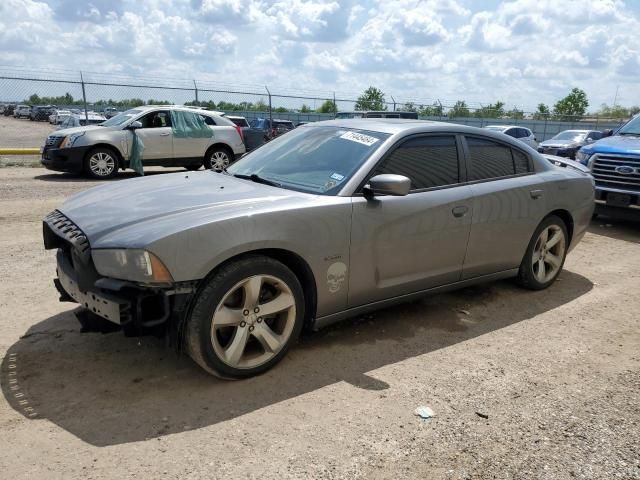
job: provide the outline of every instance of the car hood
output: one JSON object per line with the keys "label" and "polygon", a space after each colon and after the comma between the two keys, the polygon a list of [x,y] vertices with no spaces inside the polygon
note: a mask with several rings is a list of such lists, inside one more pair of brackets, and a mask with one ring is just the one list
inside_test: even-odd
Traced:
{"label": "car hood", "polygon": [[241,216],[250,216],[264,210],[284,209],[317,199],[317,195],[307,194],[261,184],[210,171],[160,174],[147,177],[120,181],[89,189],[68,199],[59,210],[71,220],[84,232],[93,248],[104,248],[117,246],[130,248],[141,247],[172,233],[216,221]]}
{"label": "car hood", "polygon": [[[86,125],[88,126],[83,126],[61,129],[56,131],[54,135],[60,135],[65,136],[77,133],[86,132],[92,130],[101,129],[105,129],[105,127],[101,127],[98,125]],[[112,129],[114,128],[109,128]]]}
{"label": "car hood", "polygon": [[613,154],[617,153],[624,154],[640,154],[640,136],[622,135],[613,136],[604,138],[582,148],[582,151],[586,153],[608,153]]}
{"label": "car hood", "polygon": [[558,140],[550,139],[538,144],[542,147],[559,147],[578,146],[583,145],[583,142],[578,142],[570,140]]}

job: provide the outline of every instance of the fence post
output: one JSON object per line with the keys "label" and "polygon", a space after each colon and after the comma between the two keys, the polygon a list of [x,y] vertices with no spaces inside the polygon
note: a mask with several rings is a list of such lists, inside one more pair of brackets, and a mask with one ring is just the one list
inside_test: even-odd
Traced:
{"label": "fence post", "polygon": [[598,130],[599,120],[599,116],[600,115],[596,114],[596,119],[595,130]]}
{"label": "fence post", "polygon": [[195,78],[193,81],[195,93],[195,101],[196,105],[199,105],[198,90]]}
{"label": "fence post", "polygon": [[390,95],[392,99],[393,103],[393,110],[395,113],[396,109],[396,102],[393,96],[391,95]]}
{"label": "fence post", "polygon": [[81,83],[83,99],[84,104],[85,120],[85,121],[88,126],[88,115],[87,104],[85,87],[85,83],[84,83],[82,71],[80,71]]}
{"label": "fence post", "polygon": [[438,103],[440,107],[439,111],[439,115],[438,116],[440,121],[441,121],[444,113],[443,108],[443,106],[440,100],[438,99],[437,98],[437,103]]}
{"label": "fence post", "polygon": [[334,120],[337,116],[337,108],[336,99],[335,90],[333,93],[333,98],[334,116]]}
{"label": "fence post", "polygon": [[267,86],[265,84],[265,88],[267,92],[268,96],[269,110],[270,128],[273,128],[272,108],[272,99],[271,94]]}
{"label": "fence post", "polygon": [[543,132],[542,141],[545,141],[546,140],[547,124],[548,119],[548,115],[544,115],[544,127]]}

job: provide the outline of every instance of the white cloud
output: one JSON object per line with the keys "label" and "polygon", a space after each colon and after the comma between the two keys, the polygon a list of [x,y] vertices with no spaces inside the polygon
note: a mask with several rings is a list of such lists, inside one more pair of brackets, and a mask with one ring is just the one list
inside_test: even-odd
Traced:
{"label": "white cloud", "polygon": [[0,63],[49,68],[67,68],[147,76],[151,78],[199,78],[230,84],[270,85],[282,91],[288,88],[356,93],[373,84],[396,98],[458,100],[487,103],[499,100],[530,109],[540,102],[552,103],[575,85],[586,90],[594,106],[608,100],[618,84],[625,102],[640,104],[636,86],[640,68],[640,49],[637,42],[640,29],[640,5],[633,0],[505,0],[489,11],[484,3],[467,0],[248,0],[244,2],[225,0],[1,0],[0,5]]}

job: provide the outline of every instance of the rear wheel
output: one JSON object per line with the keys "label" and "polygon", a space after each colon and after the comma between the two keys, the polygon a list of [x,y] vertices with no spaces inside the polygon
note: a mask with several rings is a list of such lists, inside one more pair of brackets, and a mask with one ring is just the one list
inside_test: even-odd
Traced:
{"label": "rear wheel", "polygon": [[107,179],[112,178],[117,174],[118,166],[118,157],[112,150],[104,147],[99,147],[89,152],[85,161],[85,173],[90,177],[96,179]]}
{"label": "rear wheel", "polygon": [[210,373],[225,378],[245,378],[262,373],[280,361],[300,334],[304,316],[304,300],[301,286],[297,278],[285,265],[271,258],[262,256],[249,256],[222,267],[214,276],[209,279],[198,295],[187,327],[186,338],[187,349],[193,360]]}
{"label": "rear wheel", "polygon": [[565,223],[558,216],[552,215],[543,220],[536,230],[531,240],[519,269],[518,282],[523,287],[535,290],[540,290],[548,287],[553,283],[561,271],[566,257],[568,242],[568,235]]}
{"label": "rear wheel", "polygon": [[215,146],[208,150],[205,156],[204,163],[205,168],[220,172],[227,168],[232,163],[234,159],[233,153],[228,148],[220,146]]}

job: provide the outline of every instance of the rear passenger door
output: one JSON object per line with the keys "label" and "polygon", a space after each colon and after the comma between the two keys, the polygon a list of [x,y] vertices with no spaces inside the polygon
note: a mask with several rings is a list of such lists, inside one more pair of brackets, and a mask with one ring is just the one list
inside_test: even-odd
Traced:
{"label": "rear passenger door", "polygon": [[[203,161],[207,149],[211,141],[211,137],[189,137],[181,138],[174,135],[173,142],[175,164],[191,164],[195,161]],[[181,112],[185,116],[192,115],[201,117],[210,128],[217,125],[212,117],[194,112]]]}
{"label": "rear passenger door", "polygon": [[505,143],[491,139],[469,136],[465,136],[464,144],[469,184],[473,192],[473,211],[469,243],[463,269],[463,279],[467,279],[511,269],[518,267],[534,231],[545,214],[545,187],[533,170],[532,161],[524,151]]}

